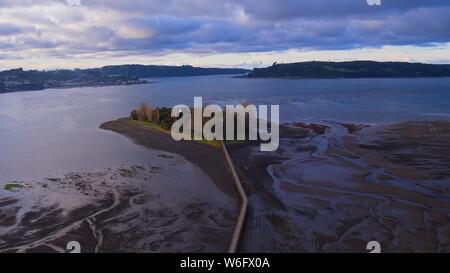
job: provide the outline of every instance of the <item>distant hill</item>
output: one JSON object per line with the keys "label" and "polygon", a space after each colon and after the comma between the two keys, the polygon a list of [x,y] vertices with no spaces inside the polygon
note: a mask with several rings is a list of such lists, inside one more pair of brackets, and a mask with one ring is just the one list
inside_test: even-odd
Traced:
{"label": "distant hill", "polygon": [[244,74],[249,71],[244,69],[210,68],[204,68],[189,66],[166,66],[144,65],[134,65],[126,65],[106,66],[101,68],[66,70],[58,70],[46,71],[30,70],[26,71],[21,68],[3,71],[0,72],[0,93],[10,92],[40,90],[48,88],[64,88],[88,86],[102,86],[121,85],[142,84],[149,83],[141,78],[162,77],[187,76],[218,75],[222,74],[226,75],[230,74]]}
{"label": "distant hill", "polygon": [[245,69],[225,68],[207,68],[195,67],[187,65],[179,66],[170,66],[148,65],[116,65],[114,66],[106,66],[102,68],[98,69],[94,69],[108,75],[118,75],[135,76],[140,78],[161,77],[188,76],[217,75],[238,74],[244,74],[250,71]]}
{"label": "distant hill", "polygon": [[250,78],[390,78],[413,77],[450,77],[450,65],[423,64],[419,63],[395,62],[356,61],[346,62],[321,62],[314,61],[310,62],[304,62],[284,64],[279,64],[275,63],[271,66],[266,68],[255,68],[244,77]]}

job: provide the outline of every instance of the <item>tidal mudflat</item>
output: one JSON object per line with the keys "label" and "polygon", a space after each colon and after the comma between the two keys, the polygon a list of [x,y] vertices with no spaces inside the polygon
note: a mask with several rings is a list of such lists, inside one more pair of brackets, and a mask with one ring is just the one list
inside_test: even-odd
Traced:
{"label": "tidal mudflat", "polygon": [[45,177],[31,181],[10,181],[2,184],[0,194],[0,252],[66,252],[66,244],[71,241],[78,241],[81,245],[81,252],[226,252],[235,224],[236,200],[221,191],[201,169],[181,156],[171,153],[162,152],[158,154],[159,160],[138,165],[127,165],[90,172],[81,172]]}
{"label": "tidal mudflat", "polygon": [[[240,157],[233,156],[236,165],[246,177],[245,181],[252,207],[240,251],[364,251],[367,237],[381,241],[383,251],[407,251],[411,248],[427,251],[445,251],[446,216],[442,203],[447,193],[437,194],[435,186],[449,184],[445,172],[445,159],[448,155],[448,138],[442,130],[433,141],[436,145],[431,155],[423,154],[420,161],[405,162],[412,156],[376,142],[376,137],[383,138],[392,133],[399,142],[406,140],[402,135],[412,136],[409,125],[400,127],[395,131],[383,126],[360,127],[347,124],[387,124],[413,120],[449,119],[450,115],[450,78],[430,79],[347,79],[314,80],[237,79],[226,76],[207,76],[203,77],[157,78],[157,84],[23,92],[0,94],[0,251],[64,251],[68,239],[81,240],[84,235],[87,239],[82,244],[82,251],[93,252],[98,243],[85,219],[114,204],[113,187],[129,201],[128,192],[136,187],[154,196],[153,188],[173,198],[164,206],[179,217],[171,226],[176,228],[185,214],[176,214],[190,202],[178,201],[178,197],[211,204],[203,213],[217,212],[221,200],[232,198],[223,208],[235,211],[239,201],[231,195],[235,192],[226,173],[220,172],[222,159],[201,160],[197,153],[204,150],[192,145],[177,147],[164,144],[161,138],[145,138],[146,132],[124,126],[118,133],[97,129],[102,122],[129,115],[130,110],[144,101],[158,107],[192,103],[193,96],[202,96],[205,102],[223,105],[244,102],[255,104],[280,104],[281,122],[304,121],[308,124],[292,123],[282,129],[281,150],[277,153],[259,153],[259,145],[239,148]],[[226,252],[235,222],[222,219],[231,226],[211,225],[207,220],[200,220],[204,227],[216,227],[223,232],[204,247],[183,247],[181,242],[166,248],[162,242],[165,235],[155,235],[158,228],[136,222],[143,217],[130,218],[136,229],[114,220],[101,224],[101,219],[109,218],[112,213],[95,215],[103,243],[98,251],[133,251],[132,242],[139,242],[139,251],[207,251],[211,249]],[[424,212],[431,228],[413,227],[411,220],[401,222],[398,214],[405,210],[396,210],[396,219],[384,220],[391,228],[379,228],[373,222],[375,215],[392,211],[389,206],[368,208],[370,204],[382,205],[381,201],[403,200],[402,205],[407,204],[407,216],[417,207],[399,193],[411,195],[418,191],[423,196],[442,201],[419,206],[417,216]],[[148,179],[121,177],[119,169],[130,169],[134,166],[143,166],[142,175],[155,166],[162,167],[163,172]],[[191,168],[170,167],[171,161],[158,156],[162,147],[170,149],[162,154],[182,156],[195,171],[191,173]],[[392,175],[406,178],[392,180],[381,174],[355,179],[349,173],[359,176],[375,169],[366,164],[387,168]],[[92,197],[79,191],[74,183],[87,184],[98,179],[92,186],[98,189],[98,197]],[[180,233],[176,236],[195,236],[200,229],[196,221],[183,220],[193,233]],[[178,196],[185,184],[201,187],[201,192]],[[396,194],[377,193],[368,187],[387,188],[390,183],[398,189]],[[146,206],[155,208],[159,197],[133,208],[145,215]],[[410,148],[412,155],[421,153],[421,137],[419,133],[417,138],[408,142],[418,144]],[[57,231],[80,221],[82,227],[73,229],[74,236]],[[119,236],[129,236],[137,240],[109,246],[107,241],[120,243]],[[142,228],[150,236],[148,241],[134,235]],[[358,185],[371,194],[360,194],[352,185]],[[61,191],[58,179],[72,185]],[[115,222],[123,231],[109,234]],[[59,207],[70,217],[55,216]],[[352,223],[354,232],[361,232],[366,238],[360,239],[351,232]],[[416,164],[428,163],[429,170],[418,168]],[[336,195],[327,197],[318,190],[326,190]],[[60,240],[48,240],[48,236],[55,233]],[[358,216],[368,215],[372,216],[358,222]],[[125,216],[126,210],[119,212],[118,208],[113,212]],[[370,228],[358,226],[359,222],[369,224]],[[379,233],[392,234],[385,240]],[[169,190],[170,185],[177,186],[175,193]],[[103,179],[109,183],[104,187],[99,184]],[[430,244],[421,241],[434,237]],[[93,209],[81,209],[92,203]],[[431,145],[424,146],[424,151],[430,151]],[[373,164],[369,160],[384,159]],[[182,177],[183,184],[173,177]],[[112,183],[107,180],[116,173]],[[422,174],[412,178],[420,169]],[[354,244],[348,238],[357,238]]]}
{"label": "tidal mudflat", "polygon": [[312,124],[302,123],[291,123],[281,128],[280,150],[272,153],[261,153],[256,144],[229,145],[230,152],[243,179],[250,201],[250,211],[240,251],[289,252],[367,252],[366,246],[369,241],[375,240],[381,243],[382,252],[450,252],[450,121],[408,122],[382,126],[367,126],[324,121]]}

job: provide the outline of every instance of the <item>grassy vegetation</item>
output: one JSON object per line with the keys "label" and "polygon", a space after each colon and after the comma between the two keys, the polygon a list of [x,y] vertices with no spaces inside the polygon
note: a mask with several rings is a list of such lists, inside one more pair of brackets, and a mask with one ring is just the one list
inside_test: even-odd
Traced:
{"label": "grassy vegetation", "polygon": [[140,125],[149,129],[157,131],[164,133],[170,134],[170,131],[168,130],[166,130],[160,126],[154,123],[149,121],[145,121],[137,120],[130,119],[129,122],[136,125]]}
{"label": "grassy vegetation", "polygon": [[[153,122],[147,121],[143,121],[130,119],[129,122],[132,124],[139,125],[147,128],[148,129],[158,131],[167,134],[171,134],[170,130],[167,130],[158,125]],[[208,141],[210,140],[206,140],[202,139],[204,140],[193,140],[195,141],[202,144],[209,145],[216,148],[220,148],[222,146],[221,145],[220,141],[216,140]]]}
{"label": "grassy vegetation", "polygon": [[16,182],[13,182],[5,184],[4,189],[4,190],[9,191],[15,191],[13,190],[24,188],[24,185],[20,184],[22,183]]}
{"label": "grassy vegetation", "polygon": [[203,144],[209,145],[216,148],[220,148],[221,146],[221,145],[220,141],[216,140],[208,140],[202,139],[204,140],[194,140],[196,141]]}

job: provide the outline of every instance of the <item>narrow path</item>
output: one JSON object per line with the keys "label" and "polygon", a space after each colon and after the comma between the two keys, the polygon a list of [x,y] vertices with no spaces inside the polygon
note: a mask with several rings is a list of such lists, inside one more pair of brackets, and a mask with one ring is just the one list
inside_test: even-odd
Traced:
{"label": "narrow path", "polygon": [[241,202],[241,206],[236,225],[229,248],[228,253],[234,253],[238,251],[239,244],[247,214],[248,206],[248,199],[242,184],[238,176],[231,159],[225,145],[222,140],[221,145],[224,153],[225,159],[229,167],[233,177]]}

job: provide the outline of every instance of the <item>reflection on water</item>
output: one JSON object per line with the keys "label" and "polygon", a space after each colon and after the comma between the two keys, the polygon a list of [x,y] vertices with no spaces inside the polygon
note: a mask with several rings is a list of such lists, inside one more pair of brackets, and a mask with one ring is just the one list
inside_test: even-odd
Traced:
{"label": "reflection on water", "polygon": [[320,80],[235,79],[228,76],[208,76],[203,77],[151,79],[158,83],[146,85],[35,91],[5,94],[0,94],[0,180],[18,180],[47,175],[51,173],[89,170],[120,165],[124,163],[136,163],[154,159],[154,153],[132,143],[128,139],[112,133],[99,130],[98,126],[103,122],[128,115],[131,109],[144,100],[155,106],[171,106],[182,103],[192,105],[194,96],[202,96],[204,101],[222,104],[236,103],[244,101],[259,104],[280,104],[281,117],[283,121],[312,119],[317,120],[336,120],[365,123],[388,123],[398,121],[418,119],[446,119],[450,117],[450,78],[434,79],[352,79]]}

